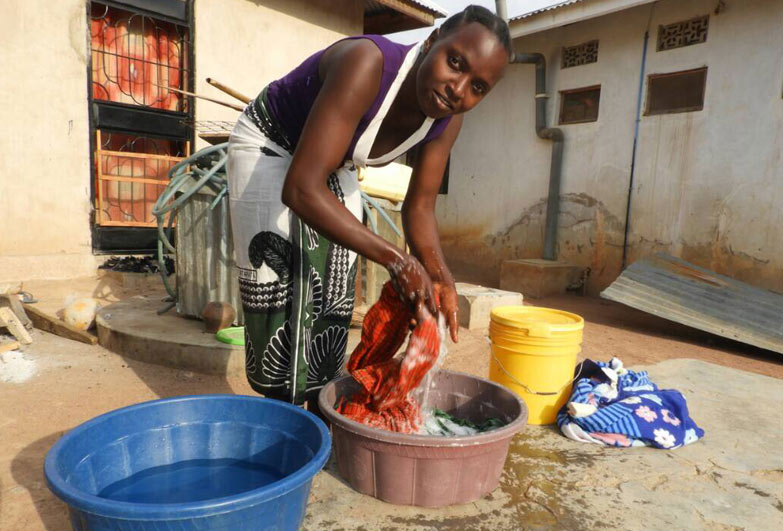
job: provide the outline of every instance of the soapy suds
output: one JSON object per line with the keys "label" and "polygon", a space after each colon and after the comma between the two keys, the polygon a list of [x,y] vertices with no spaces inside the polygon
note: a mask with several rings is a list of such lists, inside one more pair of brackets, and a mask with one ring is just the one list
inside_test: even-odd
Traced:
{"label": "soapy suds", "polygon": [[466,426],[462,426],[448,419],[440,419],[434,416],[430,409],[425,413],[420,433],[425,435],[442,436],[464,436],[475,435],[479,430]]}
{"label": "soapy suds", "polygon": [[32,377],[36,372],[36,361],[26,358],[22,352],[15,350],[0,355],[0,381],[11,383],[21,383]]}
{"label": "soapy suds", "polygon": [[494,417],[489,418],[479,424],[474,423],[469,420],[460,418],[449,414],[442,410],[434,407],[424,422],[424,433],[428,435],[445,437],[466,436],[487,432],[504,426],[506,423],[498,418]]}

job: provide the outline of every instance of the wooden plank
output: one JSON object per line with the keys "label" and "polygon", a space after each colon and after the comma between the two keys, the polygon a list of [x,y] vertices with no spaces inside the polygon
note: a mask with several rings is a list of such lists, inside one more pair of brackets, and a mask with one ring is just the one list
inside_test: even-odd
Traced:
{"label": "wooden plank", "polygon": [[19,348],[20,344],[18,341],[12,340],[13,341],[8,341],[1,343],[0,344],[0,354],[10,351],[15,350]]}
{"label": "wooden plank", "polygon": [[74,340],[93,345],[98,342],[97,336],[78,329],[60,320],[56,317],[42,311],[29,304],[25,304],[24,306],[35,327],[39,329],[65,338]]}
{"label": "wooden plank", "polygon": [[101,150],[101,154],[105,156],[112,156],[120,158],[134,158],[148,160],[159,160],[173,162],[180,162],[184,158],[167,155],[163,155],[143,153],[119,151]]}
{"label": "wooden plank", "polygon": [[29,333],[19,319],[11,309],[6,307],[0,308],[0,327],[5,327],[18,340],[23,344],[30,344],[33,340]]}
{"label": "wooden plank", "polygon": [[30,331],[33,327],[32,323],[26,314],[21,302],[15,294],[6,293],[4,294],[0,294],[0,307],[7,307],[11,309],[26,329]]}
{"label": "wooden plank", "polygon": [[386,34],[432,26],[433,23],[427,23],[415,18],[396,12],[383,12],[366,15],[364,19],[364,33],[386,35]]}
{"label": "wooden plank", "polygon": [[112,181],[133,183],[150,184],[156,185],[164,187],[169,183],[169,179],[155,179],[135,177],[129,177],[117,175],[103,175],[100,180],[107,181]]}
{"label": "wooden plank", "polygon": [[156,227],[157,225],[155,221],[149,222],[127,221],[103,221],[98,224],[104,226],[112,226],[135,227]]}
{"label": "wooden plank", "polygon": [[198,135],[200,138],[213,145],[224,143],[228,141],[230,136],[229,132],[221,133],[199,133]]}
{"label": "wooden plank", "polygon": [[97,208],[97,214],[95,217],[99,224],[103,221],[104,216],[103,203],[102,170],[102,163],[103,165],[101,143],[102,141],[100,129],[96,129],[96,153],[95,157],[96,163]]}
{"label": "wooden plank", "polygon": [[402,0],[376,0],[377,2],[398,12],[406,15],[428,26],[434,25],[435,15],[424,8],[409,3]]}

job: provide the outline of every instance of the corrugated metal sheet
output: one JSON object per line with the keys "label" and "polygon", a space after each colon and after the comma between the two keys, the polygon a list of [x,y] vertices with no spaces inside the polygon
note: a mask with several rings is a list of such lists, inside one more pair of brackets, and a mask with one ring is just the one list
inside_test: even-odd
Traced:
{"label": "corrugated metal sheet", "polygon": [[238,274],[233,257],[233,248],[229,213],[228,196],[224,195],[213,211],[208,208],[216,196],[205,186],[185,202],[178,212],[176,230],[176,248],[177,310],[180,315],[191,317],[200,317],[202,310],[207,303],[213,301],[229,302],[237,312],[239,324],[244,324],[241,301],[239,297]]}
{"label": "corrugated metal sheet", "polygon": [[667,255],[660,254],[652,258],[637,261],[624,271],[614,283],[601,293],[602,298],[613,300],[654,315],[728,338],[783,354],[783,295],[760,289]]}
{"label": "corrugated metal sheet", "polygon": [[510,21],[521,20],[544,12],[549,11],[555,10],[566,6],[585,1],[586,0],[568,0],[562,2],[556,3],[549,6],[545,7],[532,11],[516,16],[510,18]]}

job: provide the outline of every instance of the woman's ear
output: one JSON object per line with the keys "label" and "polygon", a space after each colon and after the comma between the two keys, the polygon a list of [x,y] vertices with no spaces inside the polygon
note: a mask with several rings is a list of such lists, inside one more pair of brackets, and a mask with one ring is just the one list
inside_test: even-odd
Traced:
{"label": "woman's ear", "polygon": [[424,47],[424,53],[428,53],[430,49],[435,42],[439,36],[439,28],[435,28],[424,42],[423,49]]}

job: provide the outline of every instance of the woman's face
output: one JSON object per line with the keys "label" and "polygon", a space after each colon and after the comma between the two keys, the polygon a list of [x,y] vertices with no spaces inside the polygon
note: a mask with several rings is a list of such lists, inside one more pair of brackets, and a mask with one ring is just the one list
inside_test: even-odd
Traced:
{"label": "woman's face", "polygon": [[502,77],[509,60],[508,52],[490,30],[481,24],[475,22],[462,25],[434,41],[419,68],[417,75],[417,97],[420,109],[429,117],[438,118],[466,112],[476,106]]}

